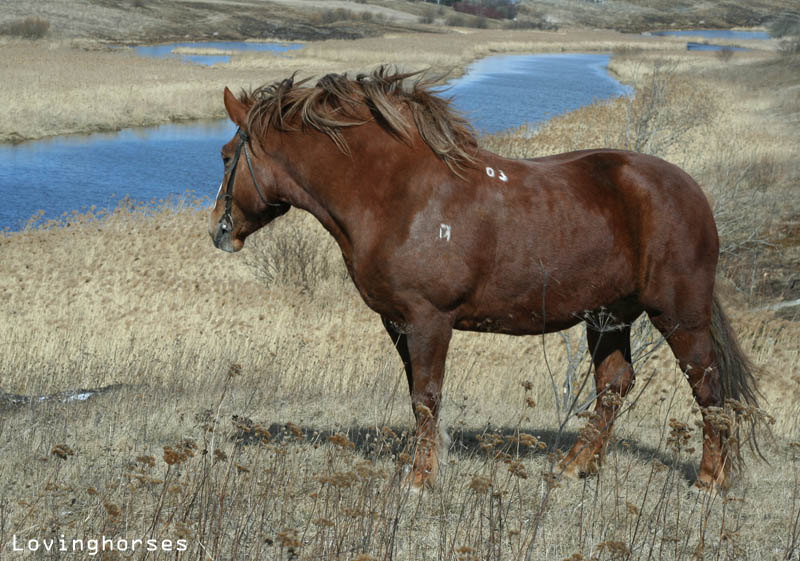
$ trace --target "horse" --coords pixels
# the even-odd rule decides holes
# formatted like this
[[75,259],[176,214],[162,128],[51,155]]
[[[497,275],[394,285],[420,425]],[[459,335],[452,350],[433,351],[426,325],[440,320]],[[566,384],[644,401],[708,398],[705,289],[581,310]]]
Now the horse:
[[508,159],[480,148],[472,127],[437,90],[433,79],[384,67],[355,76],[329,74],[312,85],[293,76],[236,96],[226,86],[223,105],[238,131],[220,152],[226,169],[210,216],[209,233],[217,249],[239,252],[248,236],[295,207],[312,213],[339,244],[349,275],[367,306],[378,314],[404,365],[416,424],[416,450],[409,478],[415,489],[434,483],[439,465],[440,443],[438,424],[446,357],[453,330],[526,335],[556,332],[585,321],[597,396],[588,429],[559,462],[564,474],[581,478],[598,472],[622,401],[634,383],[630,336],[632,322],[644,313],[666,339],[703,413],[703,447],[696,487],[726,490],[738,452],[729,426],[714,420],[728,399],[756,407],[758,392],[752,366],[738,344],[714,289],[719,249],[718,235],[710,206],[698,183],[678,167],[651,155],[608,149],[593,149],[523,160]]

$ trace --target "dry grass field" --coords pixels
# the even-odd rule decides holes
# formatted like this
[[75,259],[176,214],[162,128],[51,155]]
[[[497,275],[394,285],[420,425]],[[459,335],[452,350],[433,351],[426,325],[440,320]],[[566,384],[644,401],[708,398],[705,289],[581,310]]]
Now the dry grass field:
[[[685,54],[679,47],[651,48],[652,40],[590,36],[574,50],[617,49],[610,71],[637,87],[636,98],[591,106],[554,120],[536,131],[520,130],[481,139],[492,150],[519,157],[601,145],[634,148],[665,156],[697,177],[713,202],[724,242],[720,289],[744,348],[758,366],[765,412],[775,420],[761,436],[765,463],[745,450],[746,466],[726,496],[698,493],[691,488],[700,454],[699,414],[674,359],[646,324],[636,325],[635,350],[637,377],[600,476],[578,481],[562,479],[553,466],[578,435],[584,419],[565,410],[572,399],[580,407],[591,399],[592,382],[579,391],[590,370],[580,328],[541,338],[456,334],[449,353],[443,416],[453,441],[437,485],[417,495],[406,486],[403,473],[413,455],[412,416],[401,364],[377,317],[363,303],[347,279],[336,245],[312,218],[296,210],[255,236],[240,255],[215,251],[206,233],[207,200],[187,200],[178,208],[131,203],[106,214],[74,215],[0,238],[0,559],[93,559],[439,559],[456,560],[799,559],[800,555],[800,323],[793,307],[776,312],[760,309],[776,301],[798,298],[798,158],[800,61],[768,53],[737,55],[726,62],[712,54]],[[203,80],[210,92],[225,83],[245,86],[286,75],[298,61],[308,73],[362,68],[380,57],[410,66],[455,67],[486,53],[565,49],[554,39],[487,31],[463,40],[388,36],[382,43],[324,43],[281,65],[246,54],[223,69],[198,69],[168,62],[155,64],[118,53],[53,50],[48,63],[54,83],[66,84],[69,69],[100,96],[118,79],[129,88],[134,77],[157,72],[130,100],[132,116],[121,118],[119,102],[98,128],[148,118],[135,99],[174,100],[151,109],[166,119],[216,114],[215,98],[186,85],[186,113],[174,113],[182,83]],[[77,89],[63,92],[63,116],[19,136],[62,133],[83,101]],[[12,107],[30,122],[53,94],[40,85],[43,96]],[[114,387],[85,401],[59,399],[59,391]],[[39,65],[41,51],[9,42],[4,48]],[[124,60],[129,72],[110,64],[107,75],[79,63]]]

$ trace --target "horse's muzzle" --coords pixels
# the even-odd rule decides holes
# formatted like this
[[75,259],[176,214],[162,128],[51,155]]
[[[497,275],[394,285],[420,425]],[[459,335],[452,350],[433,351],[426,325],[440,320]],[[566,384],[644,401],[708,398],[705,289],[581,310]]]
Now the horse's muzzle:
[[217,248],[230,253],[235,252],[232,230],[231,226],[226,221],[222,220],[218,222],[209,232],[214,244]]

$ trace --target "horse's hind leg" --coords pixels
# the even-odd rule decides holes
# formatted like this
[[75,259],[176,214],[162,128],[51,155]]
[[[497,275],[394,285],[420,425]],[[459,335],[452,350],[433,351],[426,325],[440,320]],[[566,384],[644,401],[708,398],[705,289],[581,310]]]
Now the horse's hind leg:
[[664,335],[690,385],[696,402],[701,408],[703,419],[703,448],[699,474],[696,484],[699,487],[712,489],[717,487],[724,488],[728,487],[731,459],[728,454],[728,428],[719,421],[724,421],[712,408],[723,406],[724,394],[713,343],[710,327],[710,319],[693,325],[687,322],[682,325],[671,318],[660,315],[650,314],[651,321]]
[[583,430],[578,440],[561,463],[565,474],[575,476],[584,476],[597,472],[603,457],[622,400],[634,383],[634,372],[631,364],[630,325],[621,325],[606,329],[587,324],[587,332],[588,348],[591,353],[594,365],[597,395],[594,413]]

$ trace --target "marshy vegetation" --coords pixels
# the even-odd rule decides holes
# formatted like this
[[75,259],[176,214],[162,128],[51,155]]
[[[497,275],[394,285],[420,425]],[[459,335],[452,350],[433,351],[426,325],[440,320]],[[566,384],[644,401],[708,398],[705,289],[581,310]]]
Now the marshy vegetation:
[[[621,43],[610,70],[637,89],[636,97],[596,104],[555,119],[536,130],[521,129],[481,139],[484,145],[508,156],[525,157],[594,146],[633,148],[664,156],[696,176],[712,199],[724,246],[720,282],[743,347],[759,367],[766,412],[776,420],[763,448],[770,464],[751,458],[727,496],[690,492],[701,443],[691,393],[669,352],[651,330],[637,325],[634,350],[637,379],[600,476],[579,481],[562,480],[553,466],[578,436],[591,394],[589,359],[580,329],[543,337],[457,334],[450,349],[443,415],[454,441],[437,485],[419,494],[410,493],[403,474],[413,455],[412,419],[402,367],[376,316],[366,308],[348,280],[334,241],[311,217],[295,210],[249,241],[243,255],[225,255],[212,247],[206,232],[206,201],[189,198],[178,206],[125,203],[111,213],[74,214],[59,222],[0,235],[0,383],[4,392],[38,396],[78,387],[121,386],[81,403],[29,402],[0,409],[0,556],[14,557],[11,544],[44,539],[86,540],[112,536],[119,551],[104,554],[109,558],[130,556],[133,539],[171,540],[171,550],[150,553],[154,558],[209,559],[574,559],[796,559],[800,553],[800,428],[796,422],[800,385],[800,322],[790,307],[779,314],[759,308],[775,300],[797,298],[798,234],[798,62],[793,56],[736,56],[727,62],[630,40]],[[356,70],[380,57],[409,64],[456,65],[483,52],[563,49],[563,43],[530,36],[471,43],[430,39],[428,53],[390,42],[310,46],[301,57],[267,71],[268,61],[245,55],[220,73],[166,64],[176,81],[142,86],[147,99],[177,95],[179,80],[205,80],[210,94],[197,94],[197,105],[217,102],[223,83],[233,77],[263,81],[283,76],[300,60],[308,72]],[[596,48],[612,49],[614,39],[596,38]],[[57,113],[39,127],[61,127]],[[177,540],[186,540],[188,551],[175,553]],[[571,401],[580,415],[565,415]],[[86,547],[74,559],[93,557]]]

